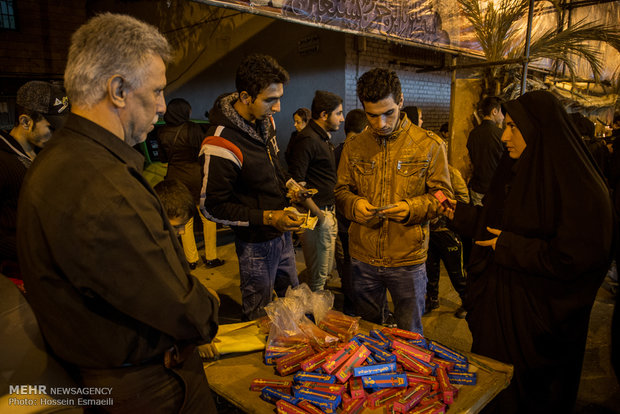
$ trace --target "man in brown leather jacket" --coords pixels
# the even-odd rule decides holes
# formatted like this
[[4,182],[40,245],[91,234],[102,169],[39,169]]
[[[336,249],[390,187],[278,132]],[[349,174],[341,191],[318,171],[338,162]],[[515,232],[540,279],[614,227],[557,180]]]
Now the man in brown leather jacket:
[[345,143],[338,170],[338,180],[335,190],[337,207],[352,223],[349,229],[349,244],[351,257],[356,313],[365,319],[377,323],[382,323],[387,288],[390,292],[394,305],[394,314],[398,327],[422,333],[421,317],[424,311],[427,278],[425,268],[429,235],[429,220],[438,216],[441,206],[434,194],[440,190],[447,197],[453,198],[449,175],[447,158],[441,139],[433,133],[412,124],[401,110],[403,102],[400,82],[395,72],[376,68],[360,76],[357,85],[357,93],[369,122],[369,128]]

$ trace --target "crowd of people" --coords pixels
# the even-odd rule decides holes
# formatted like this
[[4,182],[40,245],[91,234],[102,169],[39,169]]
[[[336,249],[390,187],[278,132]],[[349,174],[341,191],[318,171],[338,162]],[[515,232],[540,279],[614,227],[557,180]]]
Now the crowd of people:
[[[216,254],[216,224],[230,227],[234,231],[244,320],[254,320],[265,314],[264,306],[299,284],[292,233],[299,233],[311,290],[323,290],[330,273],[337,267],[344,295],[344,313],[423,334],[422,315],[438,307],[440,260],[463,303],[454,316],[466,318],[473,337],[472,351],[515,366],[513,382],[486,408],[486,412],[569,412],[575,404],[591,310],[598,289],[614,258],[618,207],[610,195],[620,181],[614,156],[620,159],[620,150],[594,158],[579,122],[569,116],[552,93],[535,90],[507,103],[490,96],[480,103],[481,123],[470,133],[467,145],[474,172],[468,184],[447,159],[448,124],[442,125],[439,135],[422,128],[422,110],[407,106],[397,73],[377,67],[359,76],[356,93],[362,108],[344,114],[341,96],[317,89],[309,109],[301,108],[293,114],[295,130],[281,158],[273,115],[279,113],[289,74],[273,57],[261,54],[247,55],[235,71],[235,91],[219,96],[209,113],[206,128],[190,121],[191,105],[180,97],[165,103],[166,64],[171,58],[170,44],[156,28],[129,16],[105,13],[92,18],[72,35],[63,89],[45,82],[29,82],[18,91],[16,127],[0,134],[2,165],[2,271],[23,279],[25,291],[49,348],[84,387],[112,386],[114,403],[109,412],[216,412],[196,346],[212,341],[217,332],[219,296],[190,273],[200,263],[192,224],[195,216],[203,222],[206,267],[222,265]],[[132,147],[143,141],[161,116],[167,124],[157,133],[168,162],[167,178],[153,188],[142,175],[143,157]],[[344,123],[346,140],[336,147],[331,136]],[[311,226],[308,211],[318,220]]]

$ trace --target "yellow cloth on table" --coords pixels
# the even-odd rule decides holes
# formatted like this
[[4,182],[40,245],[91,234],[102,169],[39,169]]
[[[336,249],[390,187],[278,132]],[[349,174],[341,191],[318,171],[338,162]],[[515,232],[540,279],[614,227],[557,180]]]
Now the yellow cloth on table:
[[221,354],[256,351],[264,349],[266,345],[266,335],[259,332],[259,327],[254,320],[249,322],[245,322],[233,324],[220,325],[216,336],[213,341],[213,345],[216,347],[217,351]]

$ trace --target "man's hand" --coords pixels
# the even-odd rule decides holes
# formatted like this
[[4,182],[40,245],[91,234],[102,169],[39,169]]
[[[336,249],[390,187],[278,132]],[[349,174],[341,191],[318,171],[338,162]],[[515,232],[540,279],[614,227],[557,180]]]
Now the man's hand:
[[355,203],[354,210],[354,214],[356,221],[362,223],[366,223],[372,219],[376,216],[377,207],[376,207],[369,203],[366,199],[362,198]]
[[213,342],[210,343],[198,346],[198,349],[200,357],[204,360],[216,360],[220,358],[220,354]]
[[487,231],[497,236],[497,237],[488,240],[480,241],[476,241],[475,244],[482,246],[488,246],[492,247],[493,250],[495,250],[498,237],[501,235],[502,231],[500,230],[487,227]]
[[454,219],[454,215],[457,203],[456,200],[455,200],[448,198],[447,199],[449,206],[447,206],[443,203],[440,203],[437,211],[441,215],[445,216],[449,219],[452,220]]
[[285,210],[270,210],[264,212],[263,217],[263,223],[266,225],[270,225],[282,232],[289,231],[296,231],[300,229],[301,224],[303,224],[303,216],[299,216],[293,212]]
[[398,222],[402,222],[408,218],[410,212],[410,208],[407,202],[403,201],[398,201],[400,202],[395,203],[394,207],[389,208],[384,210],[377,211],[377,216],[382,217],[393,220]]

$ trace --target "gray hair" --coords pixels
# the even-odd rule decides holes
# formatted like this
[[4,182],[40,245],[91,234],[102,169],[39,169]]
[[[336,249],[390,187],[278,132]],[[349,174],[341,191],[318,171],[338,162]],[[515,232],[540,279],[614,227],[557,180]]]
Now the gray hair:
[[171,58],[171,51],[169,43],[156,27],[126,15],[103,13],[92,18],[78,29],[72,36],[64,78],[66,89],[72,103],[80,106],[91,107],[105,97],[108,79],[115,74],[121,75],[131,89],[139,87],[144,79],[144,73],[147,68],[146,62],[153,55],[159,55],[166,64]]

